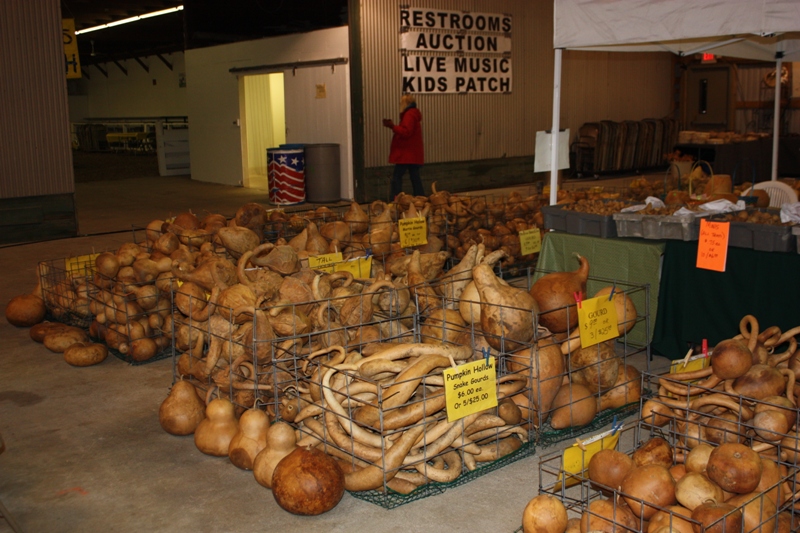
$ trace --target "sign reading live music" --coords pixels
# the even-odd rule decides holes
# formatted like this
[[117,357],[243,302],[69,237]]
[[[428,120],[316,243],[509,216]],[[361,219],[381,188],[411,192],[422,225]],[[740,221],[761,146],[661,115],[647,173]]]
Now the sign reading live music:
[[400,37],[402,54],[403,93],[510,93],[512,89],[511,34],[512,30],[512,16],[507,14],[483,13],[400,7]]

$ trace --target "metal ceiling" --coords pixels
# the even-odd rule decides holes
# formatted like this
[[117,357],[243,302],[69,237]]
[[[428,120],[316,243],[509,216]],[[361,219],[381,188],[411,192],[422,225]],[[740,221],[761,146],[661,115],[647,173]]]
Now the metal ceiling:
[[181,5],[185,10],[84,34],[77,36],[81,62],[85,65],[160,54],[285,34],[310,31],[347,24],[347,0],[84,0],[61,0],[62,18],[73,18],[78,30]]

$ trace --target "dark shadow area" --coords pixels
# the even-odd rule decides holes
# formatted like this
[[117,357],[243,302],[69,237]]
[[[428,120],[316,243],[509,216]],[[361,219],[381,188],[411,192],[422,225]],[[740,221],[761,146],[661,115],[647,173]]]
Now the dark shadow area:
[[157,155],[153,153],[132,154],[124,153],[102,152],[73,151],[73,165],[76,183],[117,180],[159,176]]

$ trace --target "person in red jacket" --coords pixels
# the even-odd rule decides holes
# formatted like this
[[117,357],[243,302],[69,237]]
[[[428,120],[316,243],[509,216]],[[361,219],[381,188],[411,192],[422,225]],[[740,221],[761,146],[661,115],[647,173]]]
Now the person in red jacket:
[[383,125],[394,132],[390,149],[389,162],[395,164],[393,176],[391,182],[390,201],[393,201],[402,190],[403,175],[408,171],[412,186],[414,196],[424,196],[425,192],[420,176],[420,169],[424,163],[424,153],[421,122],[422,116],[416,105],[414,95],[406,94],[401,97],[400,106],[400,123],[395,125],[391,119],[383,119]]

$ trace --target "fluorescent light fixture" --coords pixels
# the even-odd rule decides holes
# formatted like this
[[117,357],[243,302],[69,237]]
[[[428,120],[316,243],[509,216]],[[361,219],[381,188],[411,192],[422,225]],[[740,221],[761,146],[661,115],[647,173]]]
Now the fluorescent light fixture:
[[109,28],[137,21],[144,19],[167,14],[183,10],[184,6],[180,5],[175,7],[153,12],[116,21],[105,24],[76,31],[74,35],[78,35],[90,32]]

